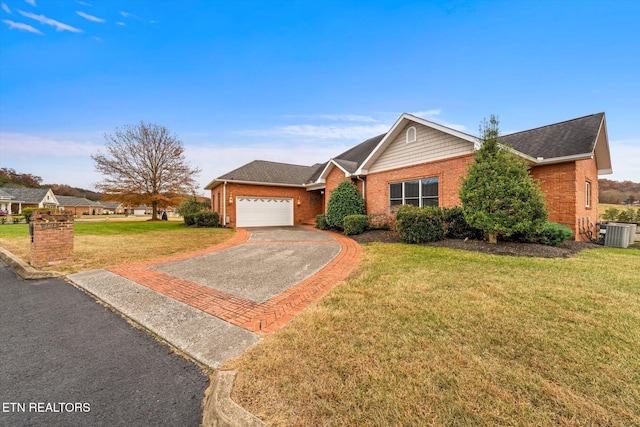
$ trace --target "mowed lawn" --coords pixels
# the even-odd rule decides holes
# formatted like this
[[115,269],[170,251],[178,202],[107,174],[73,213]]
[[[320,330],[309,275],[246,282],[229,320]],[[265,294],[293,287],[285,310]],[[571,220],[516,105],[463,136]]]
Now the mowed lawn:
[[[234,231],[230,229],[214,228],[193,228],[185,227],[182,222],[172,221],[118,221],[108,222],[75,222],[74,227],[74,257],[73,261],[57,265],[49,269],[71,273],[100,268],[132,262],[148,260],[168,255],[187,252],[205,248],[222,242],[232,237]],[[10,225],[0,225],[0,245],[24,260],[29,261],[30,241],[27,224]]]
[[265,336],[262,342],[224,367],[239,370],[233,399],[273,426],[297,425],[436,426],[532,426],[560,425],[569,426],[640,426],[640,250],[604,248],[584,251],[570,259],[538,259],[494,256],[458,250],[411,245],[374,243],[364,245],[363,259],[355,273],[278,332]]

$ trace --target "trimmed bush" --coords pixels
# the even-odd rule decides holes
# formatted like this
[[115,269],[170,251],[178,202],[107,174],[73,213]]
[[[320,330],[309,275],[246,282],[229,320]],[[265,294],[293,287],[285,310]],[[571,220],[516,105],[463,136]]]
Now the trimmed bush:
[[406,205],[399,209],[396,218],[396,227],[400,238],[407,243],[422,243],[434,241],[443,240],[445,236],[445,228],[441,218],[441,214],[437,208],[428,207],[420,208],[410,205]]
[[464,210],[460,207],[456,206],[451,208],[442,208],[441,216],[445,226],[445,237],[453,239],[483,239],[484,233],[480,230],[473,227],[468,224],[464,216]]
[[556,246],[564,242],[573,236],[573,231],[568,227],[564,225],[552,222],[546,222],[543,227],[541,231],[537,234],[537,241],[542,244],[552,246]]
[[188,214],[183,216],[184,224],[188,226],[191,226],[195,225],[195,214]]
[[323,230],[327,230],[331,227],[327,224],[326,215],[322,214],[319,215],[316,215],[315,220],[316,228]]
[[[56,210],[57,209],[49,208],[24,208],[26,209],[22,209],[22,215],[28,223],[33,212],[36,211],[52,210]],[[19,215],[14,215],[14,218],[21,216]]]
[[202,211],[194,214],[195,224],[200,227],[219,227],[219,216],[217,212],[206,211]]
[[349,215],[365,215],[365,205],[362,196],[355,185],[351,181],[345,180],[340,183],[331,194],[328,204],[326,214],[326,220],[329,227],[343,230],[344,226],[344,218]]
[[354,235],[361,234],[369,228],[369,217],[366,215],[349,215],[344,218],[344,235]]
[[390,214],[369,214],[369,229],[376,230],[395,230],[395,216]]

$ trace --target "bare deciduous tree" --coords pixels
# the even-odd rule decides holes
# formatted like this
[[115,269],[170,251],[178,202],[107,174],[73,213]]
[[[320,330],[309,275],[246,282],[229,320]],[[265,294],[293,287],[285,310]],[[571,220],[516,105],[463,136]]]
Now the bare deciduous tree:
[[117,128],[113,134],[105,134],[106,146],[106,153],[99,152],[92,156],[97,171],[105,176],[103,180],[96,184],[96,188],[104,192],[108,198],[132,204],[146,203],[152,205],[152,220],[158,220],[158,208],[178,204],[180,199],[193,192],[196,184],[195,178],[201,171],[197,168],[192,168],[185,159],[183,143],[163,126],[141,122],[135,126],[126,126],[122,129]]

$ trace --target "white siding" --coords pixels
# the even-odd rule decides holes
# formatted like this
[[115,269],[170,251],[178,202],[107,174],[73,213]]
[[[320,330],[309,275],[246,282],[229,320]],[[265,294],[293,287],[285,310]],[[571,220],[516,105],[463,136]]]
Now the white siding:
[[[375,172],[413,165],[430,162],[447,158],[473,153],[473,144],[469,142],[443,132],[416,123],[407,125],[397,136],[369,169],[369,172]],[[415,142],[409,143],[406,142],[406,132],[409,126],[415,126],[417,130],[417,137]]]

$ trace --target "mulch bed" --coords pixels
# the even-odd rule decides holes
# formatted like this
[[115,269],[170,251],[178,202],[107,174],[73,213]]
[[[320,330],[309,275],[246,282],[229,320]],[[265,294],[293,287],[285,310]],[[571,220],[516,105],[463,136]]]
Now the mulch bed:
[[[499,242],[496,246],[487,242],[475,240],[468,240],[446,239],[441,241],[422,244],[425,246],[442,247],[466,250],[496,255],[517,256],[544,258],[568,258],[577,253],[584,250],[603,247],[596,244],[584,242],[568,241],[558,246],[548,246],[539,244],[527,243]],[[369,230],[357,236],[348,236],[360,243],[382,242],[387,243],[401,243],[402,241],[396,232],[384,230]]]

